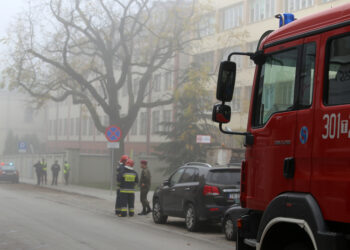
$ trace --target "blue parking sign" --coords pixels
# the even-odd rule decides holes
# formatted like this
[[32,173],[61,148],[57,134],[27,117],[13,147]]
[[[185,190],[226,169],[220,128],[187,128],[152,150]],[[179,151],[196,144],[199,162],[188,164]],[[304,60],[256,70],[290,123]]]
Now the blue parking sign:
[[27,144],[24,142],[19,142],[18,145],[18,152],[22,153],[26,153],[27,151]]

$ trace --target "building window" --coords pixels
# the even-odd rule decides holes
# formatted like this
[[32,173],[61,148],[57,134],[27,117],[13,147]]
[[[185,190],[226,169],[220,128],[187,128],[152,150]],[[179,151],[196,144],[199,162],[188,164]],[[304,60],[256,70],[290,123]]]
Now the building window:
[[[248,52],[256,52],[257,50],[258,41],[254,41],[256,42],[252,42],[248,43],[248,44],[247,48]],[[248,57],[247,56],[248,60],[248,67],[255,67],[255,64],[253,60],[252,60]]]
[[222,29],[225,30],[231,29],[240,26],[243,22],[243,3],[242,3],[235,5],[223,10],[222,11]]
[[160,111],[153,111],[152,114],[152,133],[154,134],[159,132],[160,130]]
[[134,121],[130,131],[130,135],[137,135],[137,130],[138,120],[136,117],[135,121]]
[[64,136],[67,136],[68,134],[69,123],[69,119],[67,118],[65,119],[64,120]]
[[31,123],[33,121],[34,109],[31,107],[27,107],[25,108],[24,117],[24,122],[27,123]]
[[164,82],[165,80],[164,86],[165,84],[165,90],[171,90],[173,87],[173,83],[172,72],[166,72],[164,76]]
[[203,15],[200,19],[199,23],[198,24],[198,33],[199,37],[203,37],[214,34],[215,30],[215,13],[211,13],[209,14]]
[[[229,54],[233,52],[242,52],[242,50],[240,46],[236,46],[234,47],[222,49],[220,53],[221,53],[221,59],[222,61],[226,61],[228,57]],[[235,62],[236,64],[237,69],[241,69],[242,68],[243,60],[242,62],[243,57],[238,55],[234,55],[231,57],[231,61]]]
[[86,136],[87,134],[87,127],[88,119],[85,117],[83,117],[81,123],[82,121],[82,135]]
[[95,125],[94,127],[94,122],[92,118],[89,118],[89,136],[92,136],[94,133],[94,129]]
[[80,119],[79,118],[75,118],[75,122],[76,120],[75,125],[75,135],[79,136],[80,132]]
[[154,76],[153,83],[153,88],[154,92],[159,92],[161,89],[161,74],[157,74]]
[[58,130],[57,128],[58,131],[57,133],[59,137],[60,136],[62,135],[63,128],[62,130],[63,124],[63,123],[62,119],[58,119]]
[[70,118],[70,128],[69,133],[70,135],[74,135],[74,118]]
[[57,119],[53,121],[54,127],[54,134],[52,135],[58,135],[58,120]]
[[172,121],[172,111],[170,110],[164,110],[163,113],[163,131],[168,132],[171,130],[171,126],[170,122]]
[[147,113],[145,112],[141,112],[140,115],[140,135],[146,135],[147,133]]
[[311,7],[313,4],[314,6],[314,0],[285,0],[284,3],[284,10],[287,12],[292,12],[306,8]]
[[256,22],[269,18],[273,16],[275,12],[275,0],[250,0],[249,5],[250,21],[251,23]]
[[237,87],[234,91],[234,93],[232,103],[232,111],[235,112],[240,112],[241,110],[241,88]]
[[194,62],[195,66],[200,68],[202,67],[209,68],[207,69],[211,72],[213,72],[214,68],[214,62],[213,64],[214,58],[214,52],[212,51],[208,52],[195,55],[194,56]]
[[48,136],[52,135],[52,122],[50,119],[48,122]]

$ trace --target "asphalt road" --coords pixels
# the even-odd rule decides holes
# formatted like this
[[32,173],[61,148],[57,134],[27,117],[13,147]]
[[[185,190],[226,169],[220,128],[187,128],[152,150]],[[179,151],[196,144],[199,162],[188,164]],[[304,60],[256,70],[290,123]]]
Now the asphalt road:
[[150,216],[136,216],[132,218],[118,218],[113,213],[113,204],[108,201],[91,197],[65,193],[41,187],[24,184],[14,184],[0,183],[0,249],[5,250],[58,249],[67,249],[71,250],[88,249],[148,250],[197,249],[205,250],[222,249],[235,249],[234,243],[226,241],[218,226],[206,226],[198,233],[190,233],[185,229],[183,220],[170,218],[169,223],[165,225],[155,225]]

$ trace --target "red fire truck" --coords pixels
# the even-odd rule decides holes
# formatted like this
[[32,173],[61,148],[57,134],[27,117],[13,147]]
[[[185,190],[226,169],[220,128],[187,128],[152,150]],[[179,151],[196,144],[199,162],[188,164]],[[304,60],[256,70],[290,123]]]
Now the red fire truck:
[[[245,135],[246,156],[242,163],[241,186],[241,207],[249,208],[249,212],[238,220],[237,249],[286,250],[303,250],[308,249],[327,250],[350,249],[350,67],[350,3],[340,7],[334,8],[297,20],[290,14],[279,14],[281,27],[275,31],[268,31],[261,37],[256,53],[231,53],[227,61],[221,62],[216,96],[222,103],[214,105],[213,120],[219,123],[220,129],[223,133]],[[230,59],[232,55],[248,55],[256,65],[247,129],[245,133],[225,131],[221,125],[229,122],[231,113],[230,106],[224,103],[232,100],[235,82],[236,66]]]

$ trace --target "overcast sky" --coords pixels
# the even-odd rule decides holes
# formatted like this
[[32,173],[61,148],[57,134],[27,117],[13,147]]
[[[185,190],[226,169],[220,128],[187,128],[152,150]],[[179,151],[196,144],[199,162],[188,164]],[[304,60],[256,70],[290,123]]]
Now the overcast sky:
[[13,21],[14,16],[18,13],[23,10],[26,5],[26,0],[11,0],[5,1],[7,0],[1,0],[0,17],[0,37],[4,37],[5,34],[8,26],[10,25],[11,20]]

